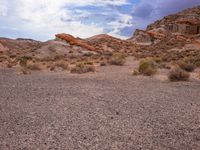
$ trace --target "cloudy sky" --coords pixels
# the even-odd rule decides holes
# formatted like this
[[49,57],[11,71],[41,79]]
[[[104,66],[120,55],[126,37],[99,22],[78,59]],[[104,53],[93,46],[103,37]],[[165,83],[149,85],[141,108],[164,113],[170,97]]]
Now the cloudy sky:
[[197,5],[200,5],[200,0],[130,0],[0,0],[0,37],[4,37],[15,38],[20,37],[27,38],[31,38],[39,40],[46,40],[54,38],[54,34],[59,33],[67,33],[84,38],[97,34],[106,33],[117,37],[124,38],[130,37],[135,29],[138,28],[144,29],[148,24],[166,15],[177,12],[183,9]]

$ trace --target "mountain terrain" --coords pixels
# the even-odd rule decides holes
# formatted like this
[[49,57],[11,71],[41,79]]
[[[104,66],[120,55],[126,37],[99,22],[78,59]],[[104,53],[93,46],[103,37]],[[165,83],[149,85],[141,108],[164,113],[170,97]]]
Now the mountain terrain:
[[106,65],[111,57],[116,53],[121,53],[126,56],[133,56],[138,59],[149,58],[149,57],[153,59],[158,63],[171,63],[175,61],[183,60],[187,59],[189,61],[195,62],[195,64],[200,65],[200,6],[187,9],[181,12],[167,16],[151,24],[144,30],[136,30],[131,38],[126,40],[122,40],[105,34],[97,35],[86,39],[82,39],[68,34],[63,33],[55,35],[55,39],[44,42],[32,40],[33,39],[21,39],[23,38],[16,39],[0,38],[0,58],[1,66],[6,66],[13,67],[19,65],[21,58],[25,57],[35,62],[42,62],[47,64],[62,60],[66,61],[70,64],[74,64],[81,61],[88,62],[92,62],[98,65],[102,64]]

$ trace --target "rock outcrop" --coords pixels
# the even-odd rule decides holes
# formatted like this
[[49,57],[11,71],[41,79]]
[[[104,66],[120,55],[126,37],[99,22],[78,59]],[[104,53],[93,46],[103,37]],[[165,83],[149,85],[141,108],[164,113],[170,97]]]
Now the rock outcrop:
[[137,43],[148,43],[153,44],[159,42],[160,40],[169,36],[172,36],[174,33],[175,35],[178,33],[184,36],[189,36],[189,39],[191,36],[195,36],[199,34],[200,34],[200,6],[198,6],[193,8],[187,9],[179,13],[167,16],[162,19],[157,21],[152,24],[149,25],[145,31],[140,30],[136,30],[133,37],[129,40],[131,40]]
[[87,39],[86,39],[89,44],[94,46],[97,51],[102,52],[108,52],[106,51],[113,52],[120,52],[131,53],[135,46],[136,45],[132,42],[127,40],[122,40],[118,38],[110,36],[111,35],[103,34],[99,34],[101,35],[97,35],[89,38]]
[[83,40],[79,38],[76,38],[71,35],[63,33],[61,34],[57,34],[55,35],[57,39],[60,39],[65,41],[71,45],[79,46],[88,50],[95,51],[95,48],[94,47],[90,45],[86,42]]

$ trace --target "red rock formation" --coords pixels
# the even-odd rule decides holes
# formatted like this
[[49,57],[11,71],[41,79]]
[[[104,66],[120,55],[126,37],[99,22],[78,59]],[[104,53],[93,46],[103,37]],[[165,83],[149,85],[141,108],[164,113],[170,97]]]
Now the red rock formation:
[[92,46],[88,44],[88,43],[81,39],[76,38],[71,35],[63,33],[61,34],[57,34],[55,35],[56,37],[57,38],[65,41],[71,45],[74,45],[79,46],[86,49],[93,51],[95,51],[95,48]]
[[153,38],[158,39],[162,39],[162,38],[166,37],[166,35],[161,33],[156,32],[151,30],[152,31],[147,31],[148,34]]

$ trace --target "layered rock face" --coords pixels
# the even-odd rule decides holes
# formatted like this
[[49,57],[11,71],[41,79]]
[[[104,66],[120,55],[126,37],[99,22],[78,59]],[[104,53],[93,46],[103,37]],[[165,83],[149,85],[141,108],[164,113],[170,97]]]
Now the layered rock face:
[[143,58],[150,57],[159,62],[171,62],[183,60],[188,60],[200,67],[200,6],[198,6],[193,8],[187,9],[179,13],[167,16],[162,19],[155,22],[149,25],[146,30],[136,30],[132,38],[128,40],[135,42],[134,43],[139,46],[135,51],[135,57],[139,58]]
[[148,43],[152,44],[156,43],[162,39],[167,37],[170,36],[176,35],[178,34],[182,36],[189,36],[189,37],[198,35],[199,33],[200,35],[200,6],[196,6],[198,7],[191,8],[183,11],[179,13],[167,16],[162,19],[157,21],[154,23],[149,25],[145,31],[141,30],[136,30],[133,37],[133,38],[130,39],[138,43]]

